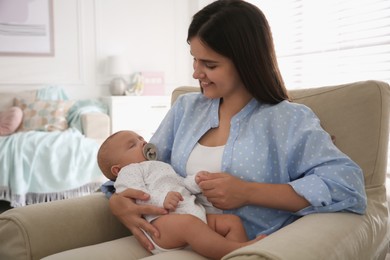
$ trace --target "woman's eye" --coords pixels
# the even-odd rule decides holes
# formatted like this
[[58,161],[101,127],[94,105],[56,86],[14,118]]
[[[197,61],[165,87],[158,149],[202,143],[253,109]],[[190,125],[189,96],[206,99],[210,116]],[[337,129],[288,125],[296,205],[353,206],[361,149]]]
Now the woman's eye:
[[205,66],[210,69],[213,69],[217,66],[215,64],[205,63]]

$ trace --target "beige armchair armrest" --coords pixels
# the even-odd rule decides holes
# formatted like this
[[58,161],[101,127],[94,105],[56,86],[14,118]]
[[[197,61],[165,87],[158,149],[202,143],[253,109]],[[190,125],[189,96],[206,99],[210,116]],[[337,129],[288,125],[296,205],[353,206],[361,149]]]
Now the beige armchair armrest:
[[[97,244],[130,235],[129,231],[111,214],[108,205],[108,201],[103,194],[99,193],[79,198],[39,204],[10,210],[0,215],[0,259],[37,259],[67,250]],[[245,247],[235,251],[224,257],[224,260],[231,259],[270,259],[275,260],[286,259],[290,260],[333,259],[352,259],[356,260],[383,259],[386,252],[387,240],[381,239],[387,231],[387,205],[380,202],[378,190],[384,190],[383,186],[368,190],[370,199],[368,204],[369,212],[375,211],[375,214],[367,214],[363,216],[350,213],[328,213],[308,215],[287,226],[253,245]]]
[[[314,214],[306,216],[283,228],[262,240],[254,244],[235,251],[224,257],[223,260],[261,259],[284,260],[339,259],[363,260],[374,259],[385,259],[387,244],[387,240],[380,239],[387,233],[387,208],[385,204],[380,205],[378,197],[376,201],[370,200],[368,204],[368,212],[374,211],[375,214],[367,214],[363,216],[351,213],[330,213]],[[385,187],[378,187],[368,192],[376,193]],[[377,218],[378,214],[384,218]]]
[[90,112],[92,113],[86,113],[82,115],[81,116],[81,122],[83,130],[84,135],[89,138],[95,139],[96,140],[100,143],[109,136],[110,132],[110,118],[107,114],[95,112]]
[[111,214],[108,205],[108,199],[100,193],[83,197],[33,205],[9,210],[0,215],[0,259],[40,259],[43,257],[66,250],[94,244],[108,241],[130,235],[129,231]]

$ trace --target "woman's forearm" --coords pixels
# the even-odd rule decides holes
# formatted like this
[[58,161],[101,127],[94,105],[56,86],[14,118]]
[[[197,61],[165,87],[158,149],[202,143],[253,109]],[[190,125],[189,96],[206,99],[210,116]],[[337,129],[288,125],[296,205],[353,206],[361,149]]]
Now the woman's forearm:
[[296,212],[310,205],[310,203],[303,197],[296,193],[294,189],[290,185],[286,184],[279,184],[257,183],[249,182],[244,185],[243,193],[244,192],[247,199],[244,204],[251,205],[256,205],[264,207],[278,209],[292,212]]

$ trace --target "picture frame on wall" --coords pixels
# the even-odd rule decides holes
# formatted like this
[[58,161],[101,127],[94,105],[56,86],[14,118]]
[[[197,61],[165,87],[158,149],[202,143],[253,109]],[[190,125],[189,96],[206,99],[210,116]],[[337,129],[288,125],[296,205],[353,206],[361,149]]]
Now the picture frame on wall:
[[53,0],[20,0],[16,1],[12,0],[0,0],[0,56],[54,56],[55,52],[54,47],[54,34],[53,11]]

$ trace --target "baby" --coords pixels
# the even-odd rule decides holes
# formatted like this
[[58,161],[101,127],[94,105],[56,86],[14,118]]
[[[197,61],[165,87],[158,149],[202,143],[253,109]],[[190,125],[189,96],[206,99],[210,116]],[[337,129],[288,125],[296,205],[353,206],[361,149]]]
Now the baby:
[[120,131],[107,138],[98,151],[98,164],[101,170],[107,178],[115,182],[114,186],[118,194],[128,188],[141,190],[149,194],[151,198],[147,201],[136,200],[136,204],[146,204],[164,208],[170,211],[169,215],[144,215],[145,219],[157,227],[161,234],[159,238],[144,232],[155,247],[153,254],[189,246],[196,252],[208,258],[219,259],[231,251],[253,243],[262,238],[262,236],[250,241],[248,239],[240,219],[236,215],[220,214],[206,214],[204,207],[195,200],[196,196],[190,193],[184,183],[184,179],[177,174],[169,164],[156,160],[157,156],[156,149],[152,144],[148,144],[142,137],[132,131]]

